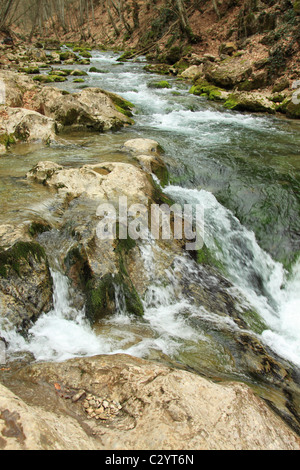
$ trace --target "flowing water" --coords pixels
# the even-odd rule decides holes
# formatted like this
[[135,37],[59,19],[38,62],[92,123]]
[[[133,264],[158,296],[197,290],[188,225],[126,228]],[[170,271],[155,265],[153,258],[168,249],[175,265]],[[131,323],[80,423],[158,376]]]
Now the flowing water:
[[[268,116],[227,111],[217,104],[189,94],[189,84],[168,76],[172,88],[160,90],[148,87],[149,83],[163,78],[144,72],[144,61],[119,63],[117,54],[94,52],[92,64],[102,71],[88,74],[84,86],[95,86],[118,93],[135,105],[134,126],[115,133],[62,135],[56,145],[46,148],[36,145],[20,145],[0,159],[0,174],[1,224],[29,219],[34,215],[44,216],[56,196],[44,187],[28,185],[24,176],[38,161],[49,160],[72,167],[102,161],[131,161],[121,147],[127,139],[140,137],[156,139],[165,150],[164,159],[169,168],[170,184],[164,190],[175,202],[199,204],[204,208],[205,244],[212,255],[221,274],[231,282],[230,293],[259,315],[259,320],[248,324],[252,334],[283,359],[290,362],[296,370],[300,365],[300,222],[299,214],[300,123]],[[72,357],[123,352],[137,356],[179,363],[216,376],[243,377],[243,370],[238,371],[226,338],[239,332],[239,326],[228,316],[221,316],[195,305],[189,296],[176,297],[178,271],[187,279],[197,279],[200,267],[186,255],[178,258],[167,274],[170,283],[162,284],[153,274],[153,248],[150,240],[140,247],[141,257],[150,282],[144,300],[145,314],[142,320],[134,318],[126,310],[123,291],[116,287],[116,313],[92,329],[85,318],[84,309],[75,308],[72,301],[72,291],[67,279],[60,271],[52,251],[52,273],[54,284],[54,310],[41,317],[31,329],[26,339],[12,331],[5,331],[11,357],[18,357],[26,351],[32,353],[35,359],[61,361]],[[56,85],[71,92],[83,86],[70,81]]]

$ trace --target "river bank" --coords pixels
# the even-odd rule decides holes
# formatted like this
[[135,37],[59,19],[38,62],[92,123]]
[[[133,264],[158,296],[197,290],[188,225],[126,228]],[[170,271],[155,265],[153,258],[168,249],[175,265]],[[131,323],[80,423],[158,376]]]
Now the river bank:
[[[76,87],[88,93],[84,86],[99,84],[111,92],[119,88],[128,111],[128,102],[132,102],[131,117],[121,113],[126,127],[103,135],[76,131],[72,136],[68,131],[56,136],[57,141],[45,147],[15,147],[26,150],[21,161],[11,145],[3,161],[4,175],[13,175],[4,167],[13,161],[15,165],[15,191],[11,185],[3,197],[22,189],[43,204],[32,207],[38,216],[39,228],[35,231],[27,209],[24,213],[8,200],[3,232],[6,248],[12,241],[36,242],[42,246],[48,266],[48,285],[52,287],[54,304],[47,306],[52,315],[42,315],[33,327],[28,323],[29,336],[9,336],[11,357],[27,351],[41,361],[73,357],[122,351],[189,368],[210,378],[236,379],[248,382],[264,398],[297,430],[299,397],[296,360],[297,340],[293,351],[287,349],[293,342],[285,342],[279,358],[265,342],[262,333],[272,332],[273,304],[276,300],[281,307],[283,300],[275,297],[272,273],[280,277],[284,272],[281,265],[269,258],[265,252],[260,250],[255,240],[206,190],[219,191],[221,178],[214,187],[211,173],[207,183],[203,180],[200,185],[207,189],[201,193],[196,170],[207,178],[209,167],[187,161],[196,155],[195,147],[190,146],[196,136],[202,138],[208,132],[217,139],[220,154],[220,138],[224,139],[225,133],[216,134],[216,127],[211,129],[212,122],[225,123],[225,132],[231,129],[242,134],[244,124],[248,139],[250,127],[256,139],[256,126],[264,129],[265,135],[278,133],[278,124],[255,115],[251,116],[210,108],[203,97],[198,98],[189,93],[189,87],[174,78],[169,79],[171,89],[157,89],[145,85],[157,79],[143,70],[144,63],[119,63],[117,55],[94,53],[94,63],[80,66],[85,82],[75,84],[72,77],[56,85],[55,96],[70,96],[59,91],[63,87],[70,93]],[[138,193],[134,190],[136,177],[128,184],[129,175],[141,174],[145,189],[149,183],[144,177],[162,168],[161,159],[168,165],[163,172],[159,171],[165,195],[178,200],[201,195],[216,218],[210,221],[215,240],[207,238],[210,256],[204,251],[196,263],[177,246],[167,247],[146,245],[123,247],[116,253],[113,246],[95,250],[94,238],[96,206],[92,204],[93,186],[86,178],[86,169],[96,179],[116,181],[109,189],[116,198],[131,188],[135,199]],[[80,310],[85,303],[86,274],[92,271],[98,284],[103,278],[103,260],[106,256],[108,272],[122,273],[122,292],[116,288],[111,292],[111,283],[101,288],[105,290],[109,316],[98,320],[91,331]],[[220,257],[216,248],[226,233],[228,223],[234,240],[227,250],[233,254],[238,239],[243,248],[235,259]],[[152,147],[133,152],[125,146],[126,141],[143,137],[157,139],[154,159]],[[241,300],[250,286],[247,301],[256,299],[259,315]],[[283,253],[296,255],[297,245],[290,249],[289,236],[284,236]],[[71,336],[60,343],[53,340],[58,332],[69,330]],[[293,190],[285,184],[279,198],[293,198]],[[259,170],[250,182],[257,195],[256,177],[260,185],[263,175]],[[288,147],[281,132],[280,137],[285,155],[290,151],[293,159],[293,147]],[[239,284],[237,273],[241,270],[238,260],[243,261],[244,285]],[[262,240],[266,243],[274,221],[270,221]],[[195,131],[194,124],[206,122],[210,127]],[[294,177],[282,168],[277,179]],[[215,223],[224,223],[219,240]],[[30,170],[37,180],[23,180]],[[34,86],[34,92],[39,96],[44,93],[40,86]],[[263,315],[259,304],[261,300],[268,303]],[[246,179],[239,179],[240,188],[245,191]],[[46,169],[35,164],[52,161]],[[158,158],[159,143],[166,152]],[[261,280],[257,285],[251,284],[258,274]],[[291,126],[287,139],[296,136]],[[171,128],[178,135],[170,141]],[[70,339],[74,346],[73,352],[66,344]],[[94,65],[99,71],[89,72],[90,65]],[[144,310],[143,317],[130,315]],[[151,186],[157,198],[157,188],[152,181]],[[71,66],[58,64],[55,70]],[[246,252],[250,269],[245,268]],[[94,311],[95,304],[89,301],[88,306]],[[77,184],[70,183],[76,174]],[[185,143],[179,148],[178,138]],[[87,341],[76,344],[80,337]],[[127,181],[128,188],[119,184]],[[225,262],[226,274],[221,270]],[[43,202],[50,197],[46,207]],[[186,126],[180,125],[184,118]],[[239,174],[235,165],[234,174]],[[278,227],[273,227],[274,236]]]

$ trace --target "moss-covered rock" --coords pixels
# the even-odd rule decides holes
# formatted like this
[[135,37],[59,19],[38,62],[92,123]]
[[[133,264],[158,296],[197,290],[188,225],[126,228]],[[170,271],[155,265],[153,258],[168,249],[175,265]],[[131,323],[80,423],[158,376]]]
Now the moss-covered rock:
[[255,112],[266,112],[272,114],[274,114],[276,110],[275,104],[271,101],[264,95],[260,93],[256,92],[235,92],[229,96],[224,104],[224,108],[233,110]]
[[228,95],[228,93],[224,90],[211,84],[205,80],[199,80],[196,81],[189,91],[189,93],[199,96],[203,96],[207,98],[212,101],[223,101],[227,99]]
[[54,80],[53,76],[45,75],[40,74],[42,75],[37,75],[33,77],[33,80],[40,83],[53,83],[54,81]]
[[11,325],[15,327],[18,331],[25,332],[33,322],[44,312],[49,311],[52,307],[52,280],[45,251],[38,243],[19,241],[10,248],[6,250],[0,247],[0,317]]
[[99,69],[95,67],[91,67],[89,70],[90,73],[108,73],[109,71],[105,69]]
[[66,52],[62,52],[58,55],[60,55],[60,60],[63,61],[69,60],[72,59],[76,59],[76,54],[73,53],[69,51],[64,51]]
[[40,72],[38,67],[21,67],[19,70],[19,72],[25,73],[29,75],[39,74]]
[[73,70],[71,73],[72,76],[79,77],[87,76],[88,75],[87,72],[86,72],[83,70]]
[[15,144],[16,143],[16,139],[14,134],[9,134],[3,133],[5,134],[0,135],[0,145],[4,146],[6,150],[7,149],[10,147],[10,146]]
[[166,64],[149,64],[144,67],[144,70],[148,72],[162,75],[166,75],[169,74],[170,69],[170,65]]
[[172,88],[172,87],[168,81],[163,80],[161,81],[156,81],[148,83],[148,87],[151,88],[159,89]]
[[205,79],[217,86],[224,88],[233,88],[242,82],[250,78],[252,71],[252,67],[250,63],[241,57],[236,57],[232,58],[229,58],[221,62],[220,64],[208,63],[205,70]]
[[[287,116],[291,118],[298,119],[300,118],[300,90],[299,92],[297,101],[296,99],[293,99],[288,101],[290,102],[286,103],[286,108],[285,106]],[[297,96],[293,97],[296,98],[296,97]],[[298,100],[298,104],[297,102]]]

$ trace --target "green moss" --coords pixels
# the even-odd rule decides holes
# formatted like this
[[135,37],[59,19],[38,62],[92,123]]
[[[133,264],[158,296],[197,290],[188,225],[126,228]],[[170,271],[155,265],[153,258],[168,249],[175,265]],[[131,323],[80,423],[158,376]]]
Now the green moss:
[[173,87],[169,84],[169,82],[162,80],[164,81],[154,82],[150,82],[148,85],[149,88],[162,89],[169,89]]
[[111,274],[106,274],[101,280],[98,285],[95,285],[95,280],[91,280],[87,282],[86,289],[87,298],[86,303],[86,312],[89,319],[92,323],[101,318],[110,312],[110,305],[114,300],[114,287],[113,283],[114,279]]
[[222,99],[222,89],[210,84],[205,80],[196,80],[194,84],[189,91],[190,94],[193,94],[197,96],[204,96],[210,100],[213,101],[218,101]]
[[60,60],[63,61],[70,59],[73,59],[74,58],[74,54],[70,52],[66,51],[68,52],[61,52],[59,53],[60,57]]
[[40,72],[38,67],[22,67],[19,69],[19,73],[20,72],[28,74],[39,74]]
[[109,70],[107,70],[99,69],[95,67],[91,67],[89,70],[90,73],[109,73]]
[[3,145],[7,150],[12,144],[13,146],[16,142],[16,140],[14,134],[4,134],[0,135],[0,144]]
[[108,91],[103,91],[112,101],[118,111],[125,115],[129,117],[133,117],[132,110],[134,108],[134,104],[113,93],[107,92]]
[[204,244],[202,248],[196,252],[197,258],[196,258],[198,263],[203,265],[207,265],[213,267],[215,267],[219,272],[224,273],[224,267],[220,261],[215,257],[205,244]]
[[34,237],[37,235],[48,231],[51,230],[51,226],[45,222],[32,222],[28,230],[29,234],[33,237]]
[[76,78],[78,79],[74,79],[73,82],[76,83],[83,83],[86,81],[84,79]]
[[239,103],[238,102],[231,94],[224,104],[224,107],[227,109],[233,110],[236,109]]
[[262,332],[269,328],[267,326],[257,312],[253,311],[254,310],[251,310],[247,311],[243,311],[240,315],[251,331],[253,331],[258,334],[262,334]]
[[129,51],[125,51],[117,60],[121,62],[124,61],[126,61],[132,58],[133,58],[137,51],[135,50],[127,50]]
[[73,76],[81,77],[82,76],[86,76],[88,75],[87,72],[86,72],[82,70],[75,70],[70,74]]
[[284,101],[286,97],[284,95],[276,94],[274,95],[269,97],[269,100],[275,103],[283,103],[283,101]]
[[66,77],[71,74],[70,73],[70,72],[66,70],[52,70],[47,74],[51,76]]
[[51,77],[53,82],[63,82],[67,81],[67,78],[64,76],[56,75],[52,75]]
[[31,256],[39,261],[42,259],[46,259],[46,255],[44,250],[39,244],[31,242],[18,242],[11,248],[9,250],[0,252],[0,276],[6,278],[10,270],[12,270],[20,276],[21,270],[21,262],[25,260],[28,262]]
[[33,77],[33,80],[38,82],[41,83],[53,83],[54,81],[53,77],[52,76],[42,75],[38,75]]

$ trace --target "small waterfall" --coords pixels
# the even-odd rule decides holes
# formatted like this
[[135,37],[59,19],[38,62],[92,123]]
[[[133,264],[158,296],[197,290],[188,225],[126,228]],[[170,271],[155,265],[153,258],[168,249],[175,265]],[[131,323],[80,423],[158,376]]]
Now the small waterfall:
[[9,344],[8,353],[11,357],[17,357],[25,352],[32,353],[37,361],[63,361],[73,357],[82,356],[91,356],[103,353],[109,353],[111,346],[109,342],[105,342],[94,333],[91,328],[85,317],[84,310],[78,310],[72,306],[69,281],[64,275],[57,271],[51,271],[53,282],[53,310],[48,313],[43,314],[32,327],[29,331],[27,340],[13,330],[5,330],[5,337]]
[[300,294],[299,290],[300,276],[300,261],[295,265],[293,272],[289,280],[283,265],[273,260],[270,255],[260,248],[253,233],[242,226],[237,218],[227,209],[222,206],[212,194],[204,190],[187,189],[175,186],[165,187],[165,192],[179,203],[200,204],[204,207],[205,240],[206,245],[223,267],[228,278],[233,284],[248,301],[250,306],[257,311],[269,327],[262,335],[262,340],[280,355],[300,366]]

